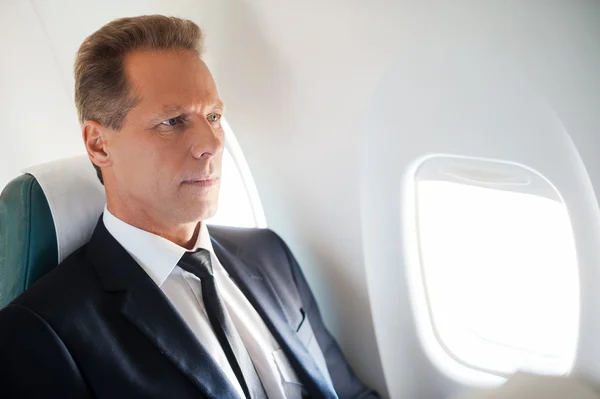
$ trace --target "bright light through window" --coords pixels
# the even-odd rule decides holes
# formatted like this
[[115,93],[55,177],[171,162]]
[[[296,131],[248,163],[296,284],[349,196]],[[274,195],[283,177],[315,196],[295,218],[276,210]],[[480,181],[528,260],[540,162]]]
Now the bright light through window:
[[223,155],[221,183],[220,189],[218,210],[215,216],[207,220],[208,224],[218,225],[244,227],[256,227],[256,222],[254,213],[248,192],[244,183],[242,176],[229,151],[225,150]]
[[519,369],[540,373],[564,374],[569,372],[574,359],[578,331],[579,309],[579,286],[574,239],[566,206],[560,201],[528,193],[432,179],[417,181],[417,224],[422,272],[432,325],[439,343],[453,359],[469,367],[501,375],[509,375]]
[[238,227],[256,227],[263,228],[267,226],[260,199],[249,168],[239,144],[227,121],[222,118],[221,123],[224,133],[226,142],[222,160],[221,181],[218,210],[214,217],[207,220],[208,224]]

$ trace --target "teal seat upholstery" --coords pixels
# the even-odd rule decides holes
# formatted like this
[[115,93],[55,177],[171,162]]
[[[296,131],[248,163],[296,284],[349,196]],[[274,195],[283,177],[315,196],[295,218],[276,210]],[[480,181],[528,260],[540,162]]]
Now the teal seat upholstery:
[[86,155],[35,166],[27,170],[4,187],[0,195],[0,310],[57,265],[72,252],[88,241],[103,209],[105,201],[103,189]]
[[12,181],[6,186],[0,195],[0,308],[4,307],[38,279],[57,265],[58,258],[57,247],[57,239],[52,215],[45,195],[35,177],[29,174],[23,174]]

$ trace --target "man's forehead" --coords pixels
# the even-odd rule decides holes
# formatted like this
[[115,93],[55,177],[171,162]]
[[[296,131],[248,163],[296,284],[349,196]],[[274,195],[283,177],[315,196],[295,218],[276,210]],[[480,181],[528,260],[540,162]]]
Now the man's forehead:
[[132,53],[126,57],[125,62],[127,77],[131,85],[131,90],[136,93],[142,104],[152,105],[153,110],[167,112],[210,105],[215,108],[223,106],[218,94],[216,85],[209,70],[196,54],[190,51],[180,50],[178,51],[141,51]]
[[196,92],[195,94],[209,95],[216,92],[216,85],[208,68],[200,58],[195,53],[185,50],[178,50],[174,51],[137,51],[127,55],[124,60],[124,64],[128,80],[142,92],[152,91],[165,92],[176,90],[191,92]]

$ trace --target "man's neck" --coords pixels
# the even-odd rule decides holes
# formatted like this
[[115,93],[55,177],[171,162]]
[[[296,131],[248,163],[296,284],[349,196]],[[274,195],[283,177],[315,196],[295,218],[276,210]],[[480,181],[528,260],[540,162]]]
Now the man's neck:
[[107,201],[107,208],[110,213],[117,218],[126,223],[137,228],[162,237],[186,249],[192,249],[196,243],[200,232],[201,222],[178,224],[168,226],[154,218],[147,212],[140,210],[136,212],[128,212],[126,208],[117,206],[109,201]]

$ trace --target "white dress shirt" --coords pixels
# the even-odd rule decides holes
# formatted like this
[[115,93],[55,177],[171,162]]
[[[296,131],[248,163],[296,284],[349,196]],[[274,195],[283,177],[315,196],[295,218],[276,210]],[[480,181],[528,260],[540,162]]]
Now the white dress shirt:
[[[176,265],[187,250],[164,238],[132,226],[115,217],[105,208],[103,220],[107,230],[137,262],[160,288],[173,305],[204,347],[223,371],[237,391],[240,397],[244,399],[244,393],[211,326],[202,299],[200,279]],[[202,247],[210,252],[215,281],[226,307],[248,351],[268,397],[275,399],[290,399],[300,397],[301,385],[295,373],[277,342],[260,316],[230,277],[217,258],[214,252],[207,227],[202,223],[194,250]]]

